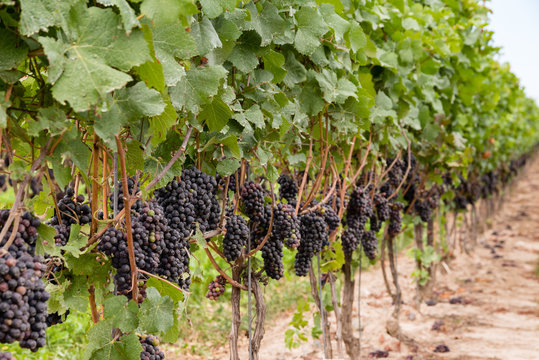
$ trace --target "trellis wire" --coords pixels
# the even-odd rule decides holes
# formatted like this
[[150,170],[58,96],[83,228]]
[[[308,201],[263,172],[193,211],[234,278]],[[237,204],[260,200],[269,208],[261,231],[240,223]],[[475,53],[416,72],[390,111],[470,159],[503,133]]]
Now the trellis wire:
[[324,314],[324,305],[322,295],[321,269],[321,264],[320,266],[321,260],[320,253],[318,253],[317,256],[318,279],[319,294],[320,308],[321,323],[322,329],[323,341],[324,359],[328,358],[327,357],[326,332],[326,320]]

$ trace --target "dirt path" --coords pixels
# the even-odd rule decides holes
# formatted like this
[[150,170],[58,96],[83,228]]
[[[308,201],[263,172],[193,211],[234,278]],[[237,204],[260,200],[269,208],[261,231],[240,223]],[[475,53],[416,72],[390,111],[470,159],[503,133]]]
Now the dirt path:
[[[404,333],[413,338],[420,344],[419,349],[411,349],[388,335],[385,329],[385,323],[392,311],[391,300],[386,293],[379,265],[362,275],[361,317],[363,326],[362,343],[362,359],[370,358],[369,353],[378,350],[388,351],[388,359],[495,359],[528,360],[539,359],[539,279],[535,273],[539,258],[539,159],[536,160],[507,197],[505,206],[492,221],[492,228],[479,238],[479,244],[470,254],[458,253],[455,259],[448,264],[447,271],[439,272],[433,307],[423,303],[419,312],[412,306],[415,286],[410,276],[414,268],[414,262],[403,254],[398,259],[398,267],[404,302],[401,314],[401,326]],[[303,343],[298,349],[290,350],[285,348],[284,335],[292,314],[284,314],[274,326],[267,328],[260,355],[260,360],[287,360],[291,359],[314,360],[323,359],[320,342]],[[228,359],[227,348],[216,349],[209,359]],[[247,359],[246,339],[241,339],[241,359]],[[450,351],[442,354],[433,351],[437,345],[446,345]],[[334,359],[346,359],[345,355],[339,356],[333,343]],[[336,326],[332,320],[333,339]],[[358,323],[356,311],[354,322]]]

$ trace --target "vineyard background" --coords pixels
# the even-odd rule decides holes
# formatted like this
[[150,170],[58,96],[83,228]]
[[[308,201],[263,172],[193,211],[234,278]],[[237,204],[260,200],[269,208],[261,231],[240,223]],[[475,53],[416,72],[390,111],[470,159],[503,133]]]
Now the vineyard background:
[[231,0],[96,0],[0,1],[0,344],[0,359],[151,359],[200,358],[224,359],[318,358],[533,358],[539,349],[530,345],[537,336],[537,243],[532,224],[537,215],[535,205],[539,108],[526,94],[508,65],[499,63],[488,22],[488,3],[474,0],[239,1]]

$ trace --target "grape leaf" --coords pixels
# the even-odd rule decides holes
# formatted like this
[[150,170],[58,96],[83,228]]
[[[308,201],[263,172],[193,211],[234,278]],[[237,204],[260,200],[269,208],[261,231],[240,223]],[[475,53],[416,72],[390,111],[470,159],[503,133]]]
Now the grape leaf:
[[177,85],[169,89],[172,103],[175,109],[179,112],[184,107],[195,114],[199,113],[201,104],[212,103],[212,97],[218,93],[219,87],[227,72],[222,66],[218,65],[192,69],[186,72]]
[[140,328],[149,333],[165,333],[170,329],[173,324],[174,317],[173,312],[174,306],[174,302],[170,297],[166,296],[162,297],[156,288],[150,287],[146,291],[147,297],[141,305],[139,312]]
[[[172,86],[178,83],[185,74],[185,70],[176,60],[176,58],[185,59],[198,55],[197,45],[193,37],[181,26],[177,24],[156,25],[151,31],[153,36],[153,45],[155,52],[155,56],[162,66],[165,82],[167,86]],[[150,31],[148,28],[146,32]]]
[[166,24],[177,23],[179,19],[180,15],[192,15],[198,13],[198,9],[192,0],[144,0],[141,5],[141,13],[143,13],[157,25]]
[[140,354],[143,350],[139,340],[136,334],[132,333],[128,335],[123,335],[117,339],[113,338],[113,324],[112,320],[104,320],[95,324],[90,330],[88,334],[89,343],[85,349],[84,358],[86,360],[140,360]]
[[[67,42],[57,41],[50,38],[40,37],[39,41],[43,44],[45,52],[51,63],[56,62],[52,77],[47,80],[54,84],[52,88],[53,95],[62,105],[67,101],[77,111],[84,111],[100,101],[108,93],[125,85],[132,77],[121,71],[126,71],[151,59],[146,42],[141,31],[134,31],[129,37],[121,30],[118,16],[110,9],[101,9],[93,7],[82,10],[72,11],[72,33]],[[77,91],[73,91],[73,84],[77,84]]]
[[295,16],[297,23],[297,30],[294,42],[296,50],[305,55],[311,55],[320,45],[320,37],[326,33],[329,29],[323,18],[316,9],[308,6],[301,7],[296,13]]
[[119,10],[126,33],[130,35],[132,28],[141,26],[137,18],[134,10],[130,7],[129,3],[125,0],[97,0],[97,2],[105,6],[116,6]]
[[232,112],[226,104],[219,98],[215,97],[211,103],[209,104],[202,105],[202,109],[199,115],[199,120],[206,122],[210,131],[220,131],[228,122],[232,116]]
[[205,55],[214,49],[222,46],[221,41],[212,23],[208,18],[204,17],[200,22],[194,22],[191,26],[191,30],[190,34],[194,39],[197,45],[198,49],[198,53],[201,55]]
[[47,30],[48,27],[53,26],[57,26],[64,29],[68,29],[69,18],[69,14],[72,6],[76,4],[82,4],[83,0],[20,0],[22,10],[19,28],[22,34],[28,36],[38,32],[40,30]]
[[0,29],[0,70],[9,70],[15,68],[24,60],[25,60],[28,52],[28,48],[25,42],[18,42],[17,37],[10,32],[4,29]]
[[106,320],[112,320],[112,325],[124,332],[129,332],[135,330],[138,325],[138,320],[137,316],[138,312],[138,305],[132,300],[125,297],[125,296],[120,295],[118,296],[110,296],[104,300],[104,316]]

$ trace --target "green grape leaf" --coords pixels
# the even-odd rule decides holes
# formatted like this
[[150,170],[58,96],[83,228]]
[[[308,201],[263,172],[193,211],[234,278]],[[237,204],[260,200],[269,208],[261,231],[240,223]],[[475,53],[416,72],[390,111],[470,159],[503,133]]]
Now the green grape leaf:
[[222,46],[221,41],[212,23],[208,18],[204,17],[200,22],[194,22],[191,27],[191,31],[190,33],[197,45],[198,49],[198,53],[201,55],[205,55],[214,49]]
[[82,0],[20,0],[22,10],[19,28],[22,34],[28,36],[36,33],[40,30],[47,30],[48,27],[53,26],[57,26],[64,29],[68,28],[70,12],[72,6],[82,4]]
[[149,287],[156,288],[161,296],[167,296],[171,298],[174,302],[176,304],[183,300],[184,297],[182,292],[172,286],[166,282],[156,278],[150,277],[147,281],[146,286]]
[[174,308],[174,302],[170,297],[166,296],[162,297],[156,288],[150,287],[146,291],[147,297],[141,305],[139,312],[140,328],[149,333],[165,333],[170,329],[173,324],[174,316],[173,312]]
[[11,105],[11,101],[5,99],[5,93],[4,91],[0,91],[0,128],[6,128],[7,126],[7,112],[6,114],[7,108]]
[[264,2],[260,14],[258,12],[254,3],[255,2],[250,2],[246,7],[251,16],[250,28],[256,31],[261,36],[261,42],[260,46],[264,47],[270,44],[275,36],[283,35],[288,28],[287,23],[281,16],[278,9],[270,2]]
[[135,140],[131,140],[133,141],[127,143],[126,160],[126,165],[128,174],[132,176],[136,173],[136,170],[143,170],[144,166],[144,161],[142,145],[141,143]]
[[17,37],[10,32],[4,29],[0,29],[0,70],[9,70],[15,68],[24,60],[25,60],[28,52],[28,48],[25,42],[18,41]]
[[212,102],[208,104],[202,105],[202,109],[199,114],[199,121],[206,121],[207,124],[210,131],[220,131],[228,122],[232,116],[232,112],[226,104],[219,98],[215,97]]
[[221,83],[227,72],[222,66],[218,65],[192,69],[186,72],[177,85],[169,89],[171,98],[172,104],[177,111],[181,111],[184,107],[195,114],[199,113],[201,104],[211,103],[213,98],[218,92]]
[[154,136],[152,139],[152,143],[155,144],[155,142],[161,142],[166,136],[168,131],[172,126],[176,124],[177,114],[168,97],[168,95],[165,101],[166,105],[165,109],[162,114],[150,118],[149,120],[151,132]]
[[140,7],[141,13],[143,13],[157,25],[177,23],[179,20],[180,16],[194,15],[199,12],[192,0],[144,0]]
[[134,332],[130,334],[122,336],[118,338],[113,338],[113,324],[112,320],[104,320],[95,324],[90,330],[88,334],[89,343],[85,349],[84,360],[140,360],[140,355],[143,349],[137,336]]
[[[69,38],[69,42],[55,41],[49,38],[40,37],[39,41],[43,44],[45,52],[50,62],[58,61],[54,74],[48,81],[54,84],[52,88],[53,96],[61,103],[69,102],[75,111],[85,111],[104,98],[107,93],[122,87],[131,80],[131,76],[121,71],[126,71],[151,59],[146,42],[141,31],[134,31],[129,37],[121,30],[119,17],[110,9],[103,9],[92,7],[72,12],[72,34]],[[77,91],[73,91],[73,84],[77,84]]]
[[60,256],[61,252],[60,248],[56,246],[54,238],[56,235],[56,230],[52,226],[41,223],[37,229],[38,231],[38,236],[36,244],[36,254],[41,255],[48,254],[52,256]]
[[306,76],[307,72],[305,68],[296,58],[293,52],[288,52],[286,58],[284,66],[285,71],[286,69],[286,74],[283,80],[288,87],[292,87],[296,84],[304,81],[308,78]]
[[201,0],[200,3],[202,7],[204,13],[208,18],[212,19],[217,17],[222,14],[225,10],[229,10],[229,11],[233,10],[236,4],[236,0]]
[[328,25],[334,31],[336,40],[340,42],[344,39],[345,33],[350,29],[351,25],[347,20],[336,14],[334,4],[320,4],[320,12],[323,16],[324,20]]
[[361,49],[367,46],[367,39],[365,34],[361,26],[354,22],[353,22],[347,35],[349,40],[350,46],[353,52],[356,52]]
[[305,55],[312,55],[320,45],[320,37],[326,33],[329,29],[323,18],[315,8],[307,6],[303,6],[294,14],[297,22],[297,30],[294,42],[296,50]]
[[82,227],[78,224],[71,225],[70,234],[67,244],[64,246],[62,246],[62,249],[67,252],[74,257],[77,258],[79,257],[81,253],[80,249],[87,244],[87,237],[80,232]]
[[138,305],[132,300],[121,295],[119,296],[110,296],[105,299],[104,304],[104,314],[105,320],[112,320],[112,325],[124,332],[129,332],[135,330],[138,326],[138,320],[137,316],[138,312]]
[[130,35],[132,28],[141,26],[137,18],[134,10],[130,7],[129,3],[125,0],[97,0],[97,2],[105,6],[116,6],[119,10],[126,33]]
[[87,276],[84,275],[80,276],[72,276],[72,277],[64,293],[64,300],[66,307],[79,311],[83,312],[87,311],[88,307],[88,298],[89,294],[88,289]]
[[132,121],[138,121],[144,116],[155,116],[161,114],[165,108],[165,103],[160,93],[153,89],[149,89],[144,82],[138,82],[132,87],[120,89],[107,97],[108,110],[101,113],[101,118],[96,120],[94,128],[97,134],[111,147],[115,149],[115,143],[114,136],[119,133],[121,127]]
[[28,127],[28,134],[32,136],[40,136],[44,130],[48,130],[48,131],[51,136],[55,136],[60,134],[67,128],[71,125],[67,119],[66,114],[64,110],[57,106],[48,107],[39,109],[37,117],[37,121],[33,121],[29,122]]
[[272,82],[275,83],[279,83],[283,80],[287,73],[286,69],[282,68],[285,62],[284,56],[280,53],[271,50],[263,56],[262,59],[264,63],[264,68],[272,73],[273,77]]
[[224,159],[217,164],[217,171],[220,175],[224,177],[232,175],[240,166],[240,162],[236,159]]

